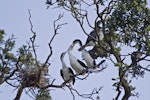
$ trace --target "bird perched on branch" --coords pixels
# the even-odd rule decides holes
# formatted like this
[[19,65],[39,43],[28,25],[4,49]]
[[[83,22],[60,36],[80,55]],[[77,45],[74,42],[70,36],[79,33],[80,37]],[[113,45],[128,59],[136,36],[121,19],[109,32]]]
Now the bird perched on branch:
[[74,46],[74,44],[71,44],[68,49],[68,53],[71,67],[74,69],[77,75],[82,75],[88,72],[86,70],[87,67],[83,62],[78,59],[73,55],[72,50]]
[[85,44],[81,47],[80,46],[79,51],[83,50],[85,47],[90,46],[95,46],[95,45],[97,41],[101,41],[104,37],[104,35],[102,31],[102,28],[99,26],[101,22],[99,21],[98,21],[95,26],[94,30],[91,32],[90,33],[88,36],[88,37]]
[[75,77],[73,71],[70,67],[67,67],[66,63],[65,65],[64,57],[66,53],[67,52],[63,52],[60,57],[60,59],[62,63],[62,70],[61,68],[60,73],[65,82],[71,82],[72,80],[73,84],[74,86],[75,81]]
[[[87,65],[88,68],[92,68],[92,67],[96,66],[96,64],[95,59],[92,58],[88,51],[86,51],[83,47],[82,52],[82,57],[85,61]],[[73,46],[78,43],[80,46],[81,47],[82,47],[82,43],[79,39],[75,39],[77,40],[74,40],[72,44],[73,44]]]
[[[82,52],[82,57],[85,61],[87,65],[88,68],[93,68],[91,69],[98,68],[103,62],[104,64],[105,60],[101,61],[99,64],[96,64],[96,62],[94,58],[93,59],[89,52],[85,49],[83,49]],[[77,40],[74,40],[72,44],[74,46],[77,42],[80,46],[81,47],[82,47],[82,43],[79,39],[75,39]]]

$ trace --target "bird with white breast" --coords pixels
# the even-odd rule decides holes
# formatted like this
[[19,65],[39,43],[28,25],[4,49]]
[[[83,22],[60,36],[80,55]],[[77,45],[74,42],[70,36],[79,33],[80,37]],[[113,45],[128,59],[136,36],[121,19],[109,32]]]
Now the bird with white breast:
[[66,52],[63,52],[60,57],[60,59],[62,63],[62,70],[61,68],[60,73],[63,79],[66,83],[68,82],[72,82],[74,86],[75,80],[75,76],[73,71],[69,66],[68,68],[64,60],[64,55],[65,57]]

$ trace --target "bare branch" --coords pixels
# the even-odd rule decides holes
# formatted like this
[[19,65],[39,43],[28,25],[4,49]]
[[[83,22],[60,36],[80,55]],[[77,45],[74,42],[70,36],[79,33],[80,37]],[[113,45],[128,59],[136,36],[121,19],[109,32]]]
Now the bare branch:
[[33,31],[33,25],[31,21],[31,15],[30,10],[28,10],[29,16],[29,20],[31,27],[31,31],[33,34],[33,35],[30,39],[33,50],[35,58],[35,59],[37,66],[39,66],[38,62],[37,57],[35,46],[36,32]]
[[[34,92],[33,88],[30,88],[29,86],[28,91],[25,89],[26,94],[31,98],[34,100],[35,100],[35,97],[32,97],[36,94],[32,92]],[[31,95],[29,93],[30,91]]]
[[[78,91],[78,90],[71,88],[69,88],[71,92],[72,91],[73,91],[77,93],[78,96],[79,94],[79,96],[84,98],[88,98],[92,100],[94,100],[94,98],[92,96],[96,94],[100,94],[99,93],[102,89],[104,87],[101,87],[97,89],[95,87],[92,92],[88,94],[80,94]],[[72,92],[72,93],[73,93],[74,92]]]
[[139,66],[140,68],[150,72],[150,69],[148,69],[150,66],[149,64],[146,68],[145,68],[141,66]]
[[54,29],[54,33],[49,43],[48,43],[50,51],[50,52],[43,66],[45,66],[48,62],[53,53],[52,46],[51,47],[52,42],[57,34],[58,34],[58,31],[61,27],[62,26],[66,24],[68,23],[66,23],[58,24],[56,27],[56,22],[62,19],[63,18],[63,14],[60,14],[56,20],[55,19],[53,23]]

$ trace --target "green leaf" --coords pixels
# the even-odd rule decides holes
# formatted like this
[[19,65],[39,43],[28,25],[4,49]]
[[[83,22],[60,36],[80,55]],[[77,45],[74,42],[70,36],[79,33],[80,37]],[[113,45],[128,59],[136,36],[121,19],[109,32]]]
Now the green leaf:
[[133,3],[135,6],[138,6],[138,4],[136,0],[134,0]]
[[6,56],[6,59],[10,59],[14,58],[14,55],[12,53],[8,53],[8,51],[5,56]]
[[0,41],[2,41],[4,37],[4,30],[0,30]]
[[116,50],[119,55],[120,53],[121,49],[122,48],[118,47],[114,49]]
[[150,25],[148,25],[147,30],[148,31],[150,31]]

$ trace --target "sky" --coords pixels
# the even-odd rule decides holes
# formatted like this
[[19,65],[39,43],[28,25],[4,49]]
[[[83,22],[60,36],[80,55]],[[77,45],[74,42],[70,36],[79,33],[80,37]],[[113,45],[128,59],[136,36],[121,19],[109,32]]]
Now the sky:
[[[4,29],[8,37],[12,35],[10,34],[14,34],[16,38],[16,47],[14,51],[18,49],[20,47],[27,42],[32,35],[30,28],[28,9],[30,9],[32,17],[31,18],[32,23],[34,28],[32,29],[37,32],[36,33],[37,35],[36,42],[39,46],[38,51],[37,49],[38,58],[41,62],[45,61],[49,53],[49,50],[48,43],[53,35],[54,30],[53,29],[53,22],[61,12],[62,15],[64,12],[64,17],[57,23],[69,23],[66,25],[62,26],[55,38],[53,42],[52,41],[53,54],[49,61],[51,64],[49,71],[49,74],[56,80],[53,84],[60,84],[64,81],[63,80],[60,75],[61,64],[60,59],[60,54],[64,51],[66,51],[74,39],[81,39],[83,43],[84,43],[86,39],[86,35],[82,32],[78,24],[70,15],[70,13],[64,11],[59,9],[45,9],[48,7],[44,4],[46,0],[15,0],[11,1],[5,0],[1,0],[0,13],[1,11],[0,20],[0,29]],[[116,78],[117,74],[117,68],[114,68],[112,64],[108,62],[107,61],[108,68],[102,72],[90,74],[90,76],[85,80],[76,80],[75,85],[72,87],[76,89],[81,93],[89,93],[95,88],[97,88],[103,86],[105,87],[99,93],[101,100],[112,100],[112,98],[116,96],[115,89],[116,88],[112,87],[113,83],[111,79]],[[137,87],[136,92],[140,92],[140,98],[133,98],[133,97],[129,100],[147,100],[149,97],[149,88],[150,78],[149,80],[150,74],[146,73],[144,77],[145,78],[139,78],[138,80],[134,80],[132,84]],[[66,90],[60,89],[50,88],[50,92],[53,100],[72,100],[72,96],[70,92],[67,88],[63,88]],[[4,84],[0,86],[0,100],[13,100],[13,99],[16,95],[17,90],[13,88],[12,88],[6,84]],[[75,56],[81,59],[81,55],[78,51],[77,53],[77,49],[80,46],[76,46],[74,50]],[[24,93],[26,92],[24,92],[21,98],[21,100],[32,100],[29,96]],[[91,11],[90,15],[91,21],[95,19],[91,18],[96,16],[94,16],[94,11],[91,9],[86,8]],[[89,100],[80,97],[76,95],[76,100]],[[65,57],[66,64],[69,66],[68,54]],[[85,31],[89,32],[92,30],[88,27]],[[98,58],[97,62],[101,60],[102,60],[102,58]]]

